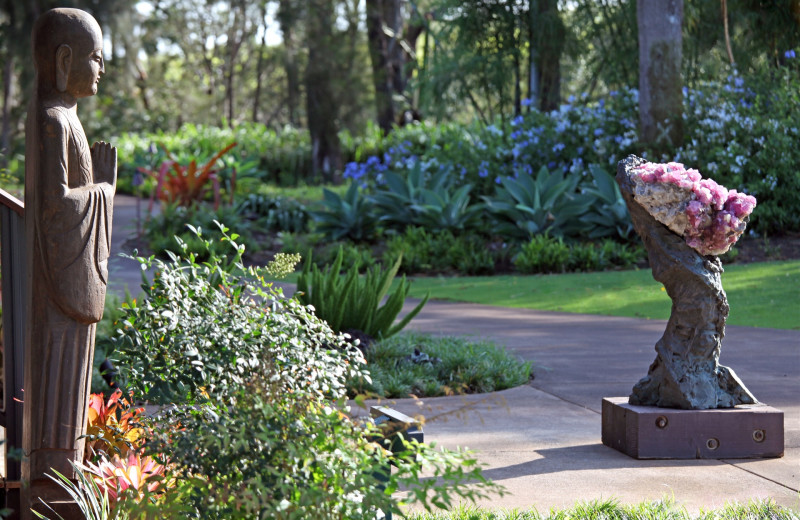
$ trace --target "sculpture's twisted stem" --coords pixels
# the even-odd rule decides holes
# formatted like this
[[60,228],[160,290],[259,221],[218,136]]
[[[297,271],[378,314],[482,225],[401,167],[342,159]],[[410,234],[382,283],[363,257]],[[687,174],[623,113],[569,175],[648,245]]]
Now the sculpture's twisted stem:
[[654,218],[634,200],[630,170],[644,161],[633,155],[619,163],[616,179],[628,206],[634,227],[642,239],[647,250],[654,278],[663,284],[672,301],[671,315],[663,336],[656,344],[657,357],[649,369],[648,375],[637,383],[629,400],[631,404],[648,405],[689,409],[729,408],[739,404],[754,404],[756,400],[731,369],[719,364],[720,345],[725,333],[725,323],[729,310],[726,296],[721,284],[722,265],[717,257],[703,257],[686,244],[684,240]]

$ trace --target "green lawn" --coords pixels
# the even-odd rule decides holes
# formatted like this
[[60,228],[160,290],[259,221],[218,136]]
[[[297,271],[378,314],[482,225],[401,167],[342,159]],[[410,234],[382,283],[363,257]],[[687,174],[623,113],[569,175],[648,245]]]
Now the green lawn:
[[[659,319],[668,319],[670,311],[670,300],[661,284],[653,279],[649,269],[641,270],[530,276],[514,275],[483,277],[414,277],[410,296],[421,297],[429,290],[433,299],[470,302],[491,305],[542,310]],[[726,266],[722,280],[731,308],[728,324],[771,328],[800,330],[800,260],[779,262],[769,262]]]

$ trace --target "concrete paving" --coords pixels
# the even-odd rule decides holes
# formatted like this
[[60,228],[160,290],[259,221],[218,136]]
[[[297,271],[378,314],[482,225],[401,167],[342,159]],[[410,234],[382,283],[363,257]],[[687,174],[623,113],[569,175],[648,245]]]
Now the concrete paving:
[[[581,500],[615,498],[626,504],[670,497],[690,511],[719,507],[728,502],[770,498],[780,505],[800,511],[800,332],[728,326],[720,362],[732,368],[760,401],[785,412],[785,457],[777,459],[751,460],[636,460],[601,444],[601,398],[628,395],[633,385],[644,375],[655,356],[654,345],[665,329],[664,321],[544,312],[431,300],[407,328],[431,334],[469,336],[492,339],[522,359],[534,362],[534,379],[527,385],[493,394],[425,399],[421,402],[408,399],[393,401],[393,406],[409,415],[425,415],[425,440],[448,448],[469,447],[485,466],[485,475],[506,487],[508,494],[481,503],[491,508],[536,508],[543,512],[553,507],[568,507]],[[135,200],[119,195],[115,202],[114,239],[116,252],[130,233],[135,232]],[[111,289],[119,291],[126,285],[136,293],[142,276],[131,260],[115,259],[111,263]]]

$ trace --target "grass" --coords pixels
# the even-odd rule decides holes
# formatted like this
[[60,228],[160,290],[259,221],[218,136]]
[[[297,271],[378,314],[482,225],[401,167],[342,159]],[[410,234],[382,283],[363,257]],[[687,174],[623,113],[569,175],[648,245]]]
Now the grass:
[[348,184],[336,185],[329,184],[323,185],[303,185],[292,187],[282,187],[262,182],[258,182],[255,186],[246,186],[241,190],[243,194],[250,194],[253,188],[260,194],[272,197],[282,197],[296,200],[304,204],[313,204],[323,200],[323,190],[325,189],[344,195],[348,187]]
[[[642,270],[522,276],[514,275],[483,277],[417,277],[413,279],[410,296],[420,298],[429,291],[434,299],[470,302],[490,305],[550,311],[657,319],[668,319],[672,305],[662,285],[653,279],[650,269]],[[768,262],[726,266],[722,279],[731,309],[727,324],[782,329],[800,329],[800,260],[778,262]]]
[[[451,337],[436,337],[413,333],[403,333],[375,344],[366,352],[371,381],[357,380],[349,382],[351,395],[364,394],[370,397],[401,398],[413,395],[419,397],[429,397],[458,394],[491,392],[517,386],[527,382],[530,376],[531,366],[530,362],[521,362],[493,343],[485,340],[474,341]],[[410,359],[416,348],[429,358],[436,358],[440,361],[415,363]]]
[[782,508],[769,501],[752,501],[746,504],[731,504],[717,510],[703,511],[695,515],[690,515],[683,508],[676,506],[671,500],[644,502],[632,505],[622,505],[613,500],[580,503],[569,509],[553,510],[545,514],[541,514],[535,510],[522,511],[518,510],[497,511],[467,506],[459,506],[447,512],[439,513],[412,513],[407,516],[408,520],[800,520],[800,516],[797,512]]

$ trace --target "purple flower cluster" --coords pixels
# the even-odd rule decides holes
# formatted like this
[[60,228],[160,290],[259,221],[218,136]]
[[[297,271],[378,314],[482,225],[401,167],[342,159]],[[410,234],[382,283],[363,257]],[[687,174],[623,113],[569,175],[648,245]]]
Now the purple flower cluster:
[[738,239],[744,230],[749,217],[756,205],[755,197],[733,190],[729,190],[710,179],[703,179],[698,171],[693,169],[685,169],[683,164],[675,162],[660,164],[648,162],[640,166],[633,172],[646,183],[653,184],[657,183],[672,184],[686,191],[690,198],[686,204],[685,211],[688,218],[688,224],[683,234],[688,245],[703,255],[719,255],[727,251]]

